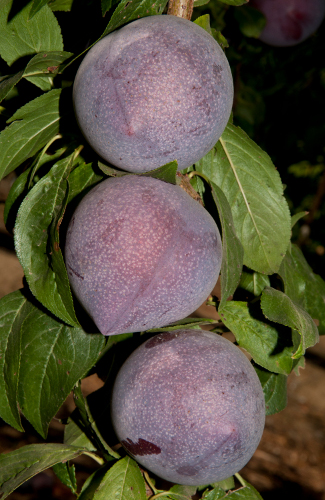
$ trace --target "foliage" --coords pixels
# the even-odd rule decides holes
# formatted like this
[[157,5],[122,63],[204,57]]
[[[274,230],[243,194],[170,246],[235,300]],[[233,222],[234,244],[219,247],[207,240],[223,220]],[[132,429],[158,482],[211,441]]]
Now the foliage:
[[[27,446],[0,457],[0,496],[4,499],[23,482],[50,466],[64,483],[76,494],[75,469],[68,462],[83,453],[90,454],[101,466],[88,479],[78,494],[79,500],[117,497],[122,500],[146,498],[145,481],[155,496],[168,499],[189,500],[197,488],[174,485],[169,490],[157,489],[155,480],[139,468],[133,459],[112,449],[117,443],[112,431],[104,435],[101,423],[103,411],[109,412],[109,395],[114,374],[127,354],[144,339],[138,333],[104,338],[75,302],[71,293],[61,252],[67,221],[81,197],[92,187],[108,175],[126,175],[109,165],[104,165],[85,142],[79,131],[73,114],[71,88],[81,55],[102,36],[139,17],[162,14],[167,2],[143,0],[83,0],[31,0],[22,7],[20,0],[0,0],[0,95],[1,101],[0,178],[15,170],[18,175],[6,202],[5,219],[9,231],[14,230],[16,250],[27,278],[24,288],[0,300],[0,418],[21,432],[27,419],[44,439],[47,435],[49,423],[72,389],[76,395],[77,408],[68,421],[63,444],[46,443]],[[265,47],[256,39],[264,21],[251,15],[243,0],[227,0],[212,2],[197,0],[193,17],[224,46],[230,45],[226,53],[232,65],[236,82],[234,125],[230,122],[215,147],[195,165],[184,172],[221,228],[223,241],[223,262],[221,272],[221,298],[214,297],[221,319],[216,329],[219,334],[229,329],[234,333],[237,343],[251,355],[265,395],[267,415],[285,408],[287,375],[298,365],[303,364],[304,351],[318,341],[317,322],[320,334],[325,334],[325,283],[310,267],[300,249],[290,241],[292,232],[296,239],[302,211],[310,207],[290,186],[294,175],[313,184],[323,175],[324,161],[319,152],[302,165],[292,151],[297,144],[288,131],[289,153],[283,154],[284,129],[279,123],[278,140],[271,143],[269,126],[261,127],[263,115],[270,118],[278,90],[288,92],[296,99],[294,82],[299,86],[307,71],[297,77],[285,73],[286,58],[308,60],[308,53],[320,51],[317,39],[285,54]],[[240,478],[241,486],[236,489],[234,483],[207,485],[199,490],[205,500],[228,498],[261,498],[254,488]],[[97,398],[83,398],[79,381],[92,371],[101,359],[106,361],[105,385]],[[146,174],[174,183],[179,181],[174,163]],[[171,327],[196,327],[214,322],[208,318],[200,320],[188,318]],[[307,153],[323,125],[309,123],[311,138],[301,149]],[[289,208],[298,207],[293,230]],[[273,162],[260,146],[265,147],[281,168],[277,170]],[[279,171],[288,185],[285,198]],[[321,209],[318,205],[314,217],[319,220]],[[75,25],[79,25],[78,38],[74,33]],[[258,146],[251,137],[260,137]],[[283,167],[293,164],[287,173]],[[324,86],[324,78],[316,84]],[[314,72],[308,78],[317,79]]]

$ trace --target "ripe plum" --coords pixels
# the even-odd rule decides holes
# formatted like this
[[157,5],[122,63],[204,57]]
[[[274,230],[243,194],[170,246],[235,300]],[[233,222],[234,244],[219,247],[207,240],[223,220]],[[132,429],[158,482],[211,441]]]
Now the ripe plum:
[[222,480],[237,472],[250,460],[260,441],[265,424],[265,407],[263,391],[255,370],[241,350],[228,340],[216,334],[202,330],[180,330],[161,333],[151,338],[134,351],[120,369],[113,388],[111,412],[114,429],[124,448],[143,466],[165,480],[188,485],[208,484]]
[[192,22],[170,15],[157,15],[139,19],[106,36],[91,49],[82,62],[75,78],[73,93],[76,118],[85,137],[94,150],[108,162],[130,172],[145,172],[156,168],[176,159],[180,169],[190,166],[204,156],[216,143],[228,122],[233,100],[233,83],[229,64],[220,46],[204,29]]

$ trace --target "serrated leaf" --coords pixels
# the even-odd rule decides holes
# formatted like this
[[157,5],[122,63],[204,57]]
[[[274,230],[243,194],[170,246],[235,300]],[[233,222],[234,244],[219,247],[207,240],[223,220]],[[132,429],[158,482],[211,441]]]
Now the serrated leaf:
[[97,360],[105,341],[101,334],[87,334],[80,328],[68,327],[45,313],[40,306],[30,300],[21,290],[5,297],[1,301],[1,321],[4,325],[1,329],[1,344],[4,367],[3,375],[0,379],[1,407],[1,415],[6,416],[6,394],[12,408],[18,404],[23,414],[43,437],[46,437],[48,425],[78,380],[84,376]]
[[96,448],[83,431],[70,417],[64,431],[64,443],[71,446],[75,446],[84,448],[90,451],[96,451]]
[[196,169],[204,174],[211,181],[218,185],[225,195],[231,208],[236,233],[244,248],[244,264],[255,271],[265,274],[273,274],[278,270],[289,244],[291,233],[291,223],[289,210],[283,194],[283,186],[279,175],[268,155],[264,152],[238,127],[228,124],[222,136],[216,146],[216,154],[211,161],[204,161],[197,164]]
[[59,67],[62,63],[73,55],[71,52],[61,51],[47,51],[45,52],[41,52],[37,54],[31,59],[27,65],[25,70],[24,77],[37,76],[44,74],[49,74],[54,75],[58,73]]
[[[77,413],[71,415],[75,422],[85,433],[91,440],[93,442],[97,443],[99,448],[101,448],[107,455],[116,459],[120,458],[119,454],[113,450],[103,438],[97,426],[98,412],[96,412],[96,404],[93,404],[91,408],[88,403],[88,399],[82,395],[80,384],[77,384],[74,389],[74,394],[76,405],[78,409]],[[96,398],[98,394],[106,396],[100,400],[100,410],[105,412],[106,404],[109,404],[109,394],[106,393],[107,387],[105,386],[94,393],[91,397],[94,402],[96,403]],[[106,399],[107,403],[103,404]],[[107,411],[106,413],[106,421],[107,419]]]
[[46,308],[59,318],[69,324],[75,326],[79,324],[74,311],[73,302],[66,270],[59,244],[59,235],[58,230],[67,199],[68,189],[67,179],[74,160],[74,153],[68,157],[57,162],[51,169],[31,190],[20,206],[16,220],[14,237],[16,253],[24,271],[26,279],[33,294]]
[[226,492],[220,487],[218,486],[211,490],[202,496],[203,500],[220,500],[226,498]]
[[178,165],[176,160],[167,164],[147,172],[144,172],[137,174],[132,173],[115,169],[112,167],[101,162],[98,162],[98,165],[101,171],[106,175],[114,177],[120,177],[128,175],[135,175],[151,177],[173,184],[177,184],[176,179],[176,174]]
[[75,472],[75,468],[73,464],[71,465],[67,462],[63,463],[59,462],[52,467],[52,469],[56,475],[64,485],[68,487],[72,492],[72,493],[77,494],[77,484]]
[[[3,297],[0,301],[0,417],[17,430],[23,431],[17,404],[18,397],[17,395],[18,391],[19,355],[19,344],[15,345],[13,341],[19,334],[22,323],[32,308],[31,305],[19,290]],[[6,384],[6,378],[11,380],[11,384]]]
[[33,3],[32,7],[29,13],[29,19],[32,19],[33,16],[46,5],[48,4],[49,0],[34,0]]
[[278,374],[272,373],[268,371],[257,366],[254,366],[262,386],[265,400],[266,415],[271,415],[277,413],[281,411],[286,407],[287,403],[287,376],[282,374]]
[[217,486],[223,489],[223,490],[227,490],[234,489],[235,487],[235,483],[234,476],[230,476],[229,478],[222,480],[212,484],[212,486],[216,488]]
[[313,272],[306,260],[302,252],[296,245],[292,245],[287,252],[279,271],[279,274],[283,280],[285,288],[285,293],[307,311],[312,318],[318,320],[318,326],[319,334],[325,335],[325,282],[321,277]]
[[262,293],[261,303],[261,307],[266,317],[272,321],[282,324],[298,331],[301,336],[301,341],[298,349],[292,358],[298,358],[304,354],[307,348],[312,346],[319,342],[319,336],[317,328],[313,320],[308,313],[283,292],[267,286]]
[[222,254],[221,277],[221,297],[220,306],[222,307],[223,303],[232,295],[236,289],[240,280],[243,264],[244,251],[241,243],[237,237],[235,230],[230,206],[224,194],[218,186],[211,181],[212,195],[217,207],[222,228]]
[[54,163],[66,150],[63,148],[57,151],[52,155],[47,155],[46,150],[53,141],[52,139],[36,157],[31,165],[19,175],[12,185],[5,203],[4,215],[4,221],[9,232],[12,232],[19,207],[24,198],[27,193],[36,183],[34,179],[36,173],[39,168],[49,162]]
[[70,460],[75,458],[83,453],[83,449],[68,446],[56,443],[30,444],[11,452],[0,455],[0,497],[3,500],[18,487],[30,478],[63,460]]
[[6,61],[9,66],[22,57],[45,51],[63,51],[63,45],[60,27],[54,15],[49,7],[45,6],[31,19],[29,19],[33,4],[30,2],[8,21],[8,16],[11,10],[13,0],[8,0],[3,2],[0,12],[0,55]]
[[71,11],[73,3],[76,0],[50,0],[48,3],[48,4],[52,11],[62,11],[67,12]]
[[210,19],[210,15],[208,14],[204,14],[196,19],[194,22],[194,23],[198,25],[210,34],[211,34]]
[[245,481],[245,486],[234,491],[228,492],[227,497],[226,495],[227,500],[229,499],[234,500],[263,500],[261,496],[258,492],[252,485]]
[[167,4],[168,0],[154,0],[154,2],[151,0],[122,0],[117,7],[114,12],[107,26],[102,35],[102,37],[105,36],[119,27],[131,21],[136,19],[153,15],[157,15],[162,14],[164,9]]
[[106,500],[110,498],[114,498],[114,500],[146,500],[145,483],[138,466],[134,460],[127,456],[116,463],[111,467],[98,487],[93,497],[93,500]]
[[262,292],[265,287],[270,285],[270,280],[268,276],[260,273],[255,272],[249,273],[251,272],[243,271],[240,282],[239,287],[247,291],[255,296],[259,296]]
[[5,98],[14,87],[21,79],[24,73],[24,70],[23,70],[19,72],[2,80],[0,84],[0,103]]
[[69,203],[77,196],[82,192],[95,186],[97,183],[102,181],[105,177],[99,173],[97,174],[94,170],[92,164],[82,164],[76,168],[72,171],[68,178],[69,189],[68,202]]
[[99,469],[98,469],[92,474],[88,477],[83,485],[77,500],[92,500],[96,491],[103,479],[108,470],[112,467],[112,462],[107,462]]
[[195,495],[196,491],[196,486],[177,485],[173,485],[168,492],[168,494],[167,498],[173,500],[191,500],[194,495]]
[[58,133],[60,116],[59,105],[61,90],[52,90],[28,103],[17,111],[8,122],[12,123],[0,133],[0,179],[7,175],[27,159],[36,153],[52,138]]
[[239,345],[250,353],[255,362],[268,370],[276,373],[289,374],[292,368],[292,346],[283,345],[284,340],[275,327],[264,321],[256,318],[257,313],[251,305],[249,309],[247,302],[231,301],[225,303],[222,308],[219,308],[219,313],[224,323],[235,336]]
[[266,19],[264,15],[258,10],[248,5],[241,9],[235,9],[234,14],[236,20],[237,20],[240,29],[243,34],[248,37],[257,38],[259,37],[266,24]]

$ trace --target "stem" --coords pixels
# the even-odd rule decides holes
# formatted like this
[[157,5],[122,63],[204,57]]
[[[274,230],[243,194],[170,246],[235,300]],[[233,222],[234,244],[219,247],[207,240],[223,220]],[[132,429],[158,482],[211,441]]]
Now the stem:
[[160,498],[164,496],[167,496],[171,493],[168,491],[165,491],[161,492],[150,497],[149,498],[148,500],[157,500],[155,499]]
[[184,19],[190,20],[192,16],[193,10],[194,0],[169,0],[168,10],[167,14],[169,15],[173,15]]
[[[159,492],[159,490],[157,490],[151,481],[149,476],[147,472],[145,471],[143,471],[143,474],[146,481],[152,491],[153,491],[154,495],[157,495]],[[151,496],[150,498],[152,498]]]
[[100,457],[95,454],[96,453],[88,452],[85,451],[82,453],[90,457],[98,463],[98,464],[102,465],[104,464],[104,460]]
[[245,487],[246,486],[246,482],[245,481],[239,473],[235,473],[235,477],[237,478],[241,485]]

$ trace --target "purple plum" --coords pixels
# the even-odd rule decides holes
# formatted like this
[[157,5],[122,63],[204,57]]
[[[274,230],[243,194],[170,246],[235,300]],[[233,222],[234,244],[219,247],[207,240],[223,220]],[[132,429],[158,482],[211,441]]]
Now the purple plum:
[[214,333],[194,329],[163,332],[153,337],[136,349],[121,367],[114,384],[112,396],[111,413],[113,426],[120,441],[128,453],[143,466],[165,480],[186,485],[200,485],[213,483],[227,478],[240,470],[250,460],[260,441],[265,423],[265,407],[263,391],[255,370],[242,351],[228,340]]
[[82,62],[75,78],[73,93],[76,118],[85,137],[93,149],[108,162],[125,170],[138,173],[152,170],[176,159],[180,169],[190,166],[204,156],[216,143],[228,123],[233,101],[233,80],[228,62],[219,44],[201,27],[187,20],[170,15],[157,15],[139,19],[106,36],[91,49]]
[[91,190],[82,200],[75,211],[68,226],[65,248],[66,267],[72,288],[77,298],[94,321],[101,333],[108,335],[139,331],[166,325],[188,316],[206,300],[216,283],[221,268],[222,248],[218,227],[209,213],[180,187],[147,176],[127,175],[123,177],[106,179]]
[[266,19],[266,25],[260,36],[260,40],[270,45],[282,47],[295,45],[305,40],[318,29],[325,16],[325,0],[250,0],[250,6],[254,7],[265,15]]

